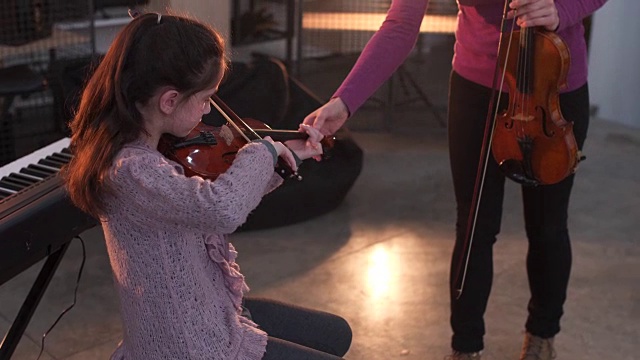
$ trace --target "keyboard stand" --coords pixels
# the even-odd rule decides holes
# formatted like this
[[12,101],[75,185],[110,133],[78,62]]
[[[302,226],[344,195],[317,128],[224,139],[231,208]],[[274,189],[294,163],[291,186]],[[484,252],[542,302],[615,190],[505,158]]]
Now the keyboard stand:
[[31,319],[51,280],[71,242],[66,242],[57,250],[49,255],[37,277],[15,319],[11,327],[0,345],[0,360],[10,359],[22,337]]

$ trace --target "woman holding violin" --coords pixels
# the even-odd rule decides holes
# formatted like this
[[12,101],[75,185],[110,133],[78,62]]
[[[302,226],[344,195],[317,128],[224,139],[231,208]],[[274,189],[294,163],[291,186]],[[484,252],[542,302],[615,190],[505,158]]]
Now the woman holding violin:
[[[456,237],[451,264],[450,278],[452,353],[447,359],[481,359],[485,327],[483,318],[491,288],[493,273],[492,250],[500,229],[505,179],[510,179],[522,184],[522,196],[529,249],[526,264],[531,294],[525,326],[526,332],[520,360],[554,359],[553,338],[559,332],[571,267],[571,249],[567,225],[568,207],[574,174],[587,133],[589,117],[589,101],[587,79],[587,51],[582,20],[603,5],[607,0],[458,0],[458,21],[450,81],[448,121],[450,163],[457,206]],[[326,134],[334,133],[394,71],[404,60],[414,46],[428,0],[393,0],[385,21],[364,49],[354,67],[329,102],[306,117],[304,123],[311,124]]]
[[[265,194],[283,182],[282,173],[273,171],[279,158],[285,161],[279,165],[295,173],[298,160],[320,155],[320,132],[308,126],[301,127],[309,139],[279,142],[257,136],[234,136],[234,129],[204,129],[202,138],[219,142],[200,145],[199,152],[215,149],[209,157],[212,162],[225,163],[221,172],[205,177],[193,173],[186,176],[186,165],[172,160],[179,144],[173,143],[160,152],[158,147],[164,136],[187,137],[212,106],[221,111],[224,105],[215,95],[226,68],[223,40],[217,32],[207,26],[182,16],[146,14],[137,16],[119,33],[84,89],[78,111],[70,125],[72,132],[71,147],[75,156],[64,171],[69,195],[77,206],[101,220],[119,299],[123,330],[123,339],[111,359],[245,359],[297,359],[336,360],[347,352],[351,339],[351,330],[345,320],[335,315],[263,299],[244,298],[248,288],[235,260],[238,255],[226,237],[243,223]],[[226,114],[241,132],[252,133],[251,127]]]

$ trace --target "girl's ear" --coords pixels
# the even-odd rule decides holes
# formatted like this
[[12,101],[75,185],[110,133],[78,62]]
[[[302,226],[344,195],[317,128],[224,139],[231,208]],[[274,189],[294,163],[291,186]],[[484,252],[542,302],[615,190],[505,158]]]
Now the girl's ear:
[[159,102],[159,108],[162,113],[169,115],[173,113],[176,109],[179,103],[180,96],[179,92],[174,89],[169,89],[162,92],[158,100]]

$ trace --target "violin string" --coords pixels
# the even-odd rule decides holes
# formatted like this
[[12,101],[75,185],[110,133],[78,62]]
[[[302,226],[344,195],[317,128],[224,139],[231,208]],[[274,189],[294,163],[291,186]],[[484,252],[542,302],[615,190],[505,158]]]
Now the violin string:
[[[533,90],[534,82],[533,84],[535,78],[532,73],[534,64],[534,58],[533,60],[535,43],[534,40],[534,29],[531,27],[527,27],[526,45],[527,53],[525,60],[527,63],[526,70],[525,78],[526,76],[526,88],[527,90],[526,95],[527,99],[533,99]],[[532,111],[531,107],[532,105],[531,101],[525,101],[525,115],[530,116]]]
[[530,28],[521,28],[520,35],[520,47],[519,60],[521,65],[519,73],[519,77],[522,81],[521,88],[518,92],[521,96],[520,103],[520,112],[519,116],[517,138],[522,138],[525,133],[524,126],[525,128],[525,120],[528,113],[527,93],[529,88],[529,80],[528,72],[529,60],[528,53],[529,41],[528,33]]

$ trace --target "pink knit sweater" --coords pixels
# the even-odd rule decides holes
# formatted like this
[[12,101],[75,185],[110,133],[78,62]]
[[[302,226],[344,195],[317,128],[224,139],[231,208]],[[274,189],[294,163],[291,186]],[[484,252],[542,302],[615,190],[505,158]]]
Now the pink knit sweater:
[[235,261],[237,253],[226,237],[245,221],[250,212],[258,205],[263,195],[283,182],[274,172],[274,158],[265,145],[258,143],[247,144],[239,153],[230,169],[214,181],[184,177],[181,166],[168,160],[155,150],[140,142],[127,146],[119,153],[113,165],[110,179],[115,191],[106,197],[107,212],[101,219],[120,303],[124,338],[111,359],[141,360],[160,359],[261,359],[266,348],[267,336],[256,324],[240,315],[242,296],[248,289]]

